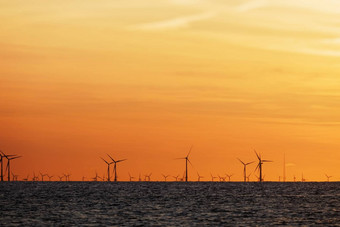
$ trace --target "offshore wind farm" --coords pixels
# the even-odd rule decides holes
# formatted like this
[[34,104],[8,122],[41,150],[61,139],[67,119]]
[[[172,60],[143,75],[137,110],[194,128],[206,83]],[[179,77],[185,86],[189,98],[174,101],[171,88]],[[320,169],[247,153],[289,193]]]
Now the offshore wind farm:
[[0,0],[0,226],[269,226],[276,225],[299,226],[337,226],[340,222],[340,104],[340,0],[235,0],[231,1],[209,0],[62,0],[56,1]]
[[[254,148],[255,158],[258,162],[254,169],[247,175],[247,166],[255,162],[256,160],[245,163],[240,159],[236,158],[243,166],[242,172],[240,167],[239,170],[239,174],[235,174],[221,173],[217,174],[218,177],[212,175],[211,172],[216,172],[212,169],[210,169],[211,180],[208,178],[204,180],[204,176],[199,174],[199,167],[195,167],[192,163],[189,158],[193,148],[193,146],[191,146],[186,156],[182,158],[176,158],[173,160],[185,160],[184,168],[177,170],[177,173],[183,171],[183,175],[179,174],[176,176],[172,176],[174,181],[186,182],[191,181],[206,181],[214,182],[214,179],[219,179],[218,182],[232,182],[232,177],[235,176],[244,176],[239,180],[234,180],[233,182],[264,182],[263,164],[274,162],[271,160],[263,160],[260,154]],[[117,180],[119,177],[117,173],[117,163],[129,160],[127,159],[114,160],[109,154],[106,154],[110,161],[110,162],[101,157],[99,157],[107,167],[106,171],[104,171],[101,178],[96,169],[92,176],[82,176],[81,179],[73,179],[73,181],[106,181],[111,182],[111,176],[113,176],[113,182],[122,181],[142,181],[139,173],[139,179],[129,173],[133,171],[128,172],[128,179]],[[0,177],[1,181],[38,181],[44,182],[44,177],[48,178],[50,182],[54,176],[47,173],[43,173],[39,171],[39,175],[35,175],[33,171],[33,177],[30,179],[28,174],[26,178],[19,178],[19,175],[15,175],[13,171],[10,168],[10,161],[17,158],[21,158],[23,156],[13,155],[8,155],[0,150],[1,177]],[[307,182],[302,173],[301,179],[297,180],[295,176],[290,179],[286,180],[286,158],[284,154],[284,158],[282,161],[283,169],[282,178],[282,182]],[[154,181],[162,181],[166,182],[172,180],[167,180],[171,175],[166,175],[162,173],[158,173],[158,178]],[[59,181],[69,181],[72,174],[68,173],[68,174],[63,173],[59,176]],[[144,174],[144,181],[151,181],[152,172],[148,174]],[[197,174],[197,178],[193,176],[190,180],[189,173],[189,169]],[[327,183],[334,177],[325,174]],[[278,182],[281,182],[281,174],[278,177]],[[338,181],[339,177],[334,179],[334,181]],[[112,170],[109,169],[112,164],[113,166]],[[272,182],[276,182],[276,180],[268,180]],[[252,181],[249,179],[253,175]],[[58,181],[55,177],[53,181]],[[7,159],[7,163],[3,161]],[[5,175],[8,176],[6,180]],[[4,166],[6,167],[4,171]]]
[[[139,224],[148,225],[171,225],[175,224],[186,225],[274,225],[312,225],[316,223],[323,225],[336,225],[340,219],[336,207],[340,202],[338,196],[340,182],[330,182],[331,176],[325,174],[327,180],[323,182],[307,182],[302,173],[301,181],[287,181],[271,181],[265,182],[263,164],[274,161],[262,159],[262,154],[254,150],[254,159],[258,159],[258,163],[253,171],[247,175],[247,167],[256,161],[245,162],[237,158],[242,165],[239,172],[243,177],[243,181],[232,181],[233,174],[218,174],[218,178],[211,174],[211,180],[201,180],[205,177],[200,175],[188,157],[194,154],[192,145],[186,156],[178,159],[185,160],[185,166],[182,162],[183,175],[173,176],[173,181],[169,180],[170,175],[161,174],[164,180],[151,181],[152,173],[144,174],[144,181],[139,173],[138,179],[129,173],[129,180],[120,180],[117,170],[117,164],[128,159],[115,160],[108,154],[110,162],[101,157],[102,163],[107,169],[102,178],[96,171],[93,178],[82,176],[82,180],[70,180],[71,173],[64,173],[57,179],[51,180],[53,176],[46,173],[33,174],[31,181],[28,174],[26,178],[21,179],[12,172],[12,178],[0,182],[0,205],[3,216],[0,223],[6,225],[18,224],[23,225],[53,224],[70,225],[118,225],[127,226]],[[9,162],[22,156],[5,154],[1,150],[1,158],[6,158],[8,167],[3,174],[10,173]],[[189,177],[188,171],[197,173],[197,179]],[[57,204],[52,208],[45,208],[45,204]],[[40,215],[30,212],[33,207]],[[251,182],[249,178],[253,174],[256,179]],[[93,211],[92,205],[100,203]],[[65,211],[69,213],[68,218],[64,216]],[[6,164],[2,160],[1,168]],[[20,214],[25,214],[25,218],[21,218]],[[284,155],[283,163],[287,162]],[[284,168],[283,176],[287,175]],[[115,177],[111,183],[111,176]],[[110,170],[112,163],[114,167]],[[126,204],[116,206],[120,203]]]

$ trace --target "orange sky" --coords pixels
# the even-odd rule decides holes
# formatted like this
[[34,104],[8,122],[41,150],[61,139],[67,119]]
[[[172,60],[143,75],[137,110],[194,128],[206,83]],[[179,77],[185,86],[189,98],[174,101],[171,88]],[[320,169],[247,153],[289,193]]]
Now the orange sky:
[[[96,171],[102,176],[107,168],[100,157],[106,158],[106,152],[119,159],[128,158],[118,168],[119,179],[128,180],[128,173],[134,175],[152,173],[152,180],[162,180],[162,174],[182,175],[184,171],[184,160],[173,160],[185,156],[190,146],[194,146],[191,156],[190,179],[197,180],[197,172],[207,180],[211,174],[234,173],[233,180],[242,180],[242,167],[236,158],[246,161],[255,161],[254,147],[265,158],[275,161],[264,166],[265,180],[278,180],[283,168],[283,154],[286,153],[287,179],[292,181],[294,174],[300,180],[302,172],[307,180],[325,180],[325,173],[334,176],[331,180],[340,180],[340,109],[338,104],[340,100],[340,32],[338,28],[340,21],[340,3],[333,0],[320,1],[264,0],[226,2],[214,0],[165,0],[143,1],[138,0],[96,1],[48,1],[38,0],[33,2],[12,0],[0,2],[0,149],[6,153],[22,155],[21,159],[12,161],[12,170],[21,177],[41,171],[54,175],[69,172],[72,180],[79,180],[82,176],[93,177]],[[248,171],[253,172],[256,165],[252,163]]]

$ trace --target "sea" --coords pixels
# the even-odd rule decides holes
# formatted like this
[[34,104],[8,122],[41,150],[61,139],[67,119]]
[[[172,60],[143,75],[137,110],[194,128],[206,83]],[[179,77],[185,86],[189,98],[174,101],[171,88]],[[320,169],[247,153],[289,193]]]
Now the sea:
[[21,182],[0,182],[0,226],[270,226],[274,225],[283,226],[340,226],[340,182],[265,182],[261,183],[255,182],[242,183],[238,182]]

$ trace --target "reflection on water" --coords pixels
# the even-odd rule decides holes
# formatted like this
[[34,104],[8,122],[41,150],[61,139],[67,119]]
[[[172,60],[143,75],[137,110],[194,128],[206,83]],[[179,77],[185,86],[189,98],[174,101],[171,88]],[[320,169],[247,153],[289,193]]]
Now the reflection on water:
[[3,182],[0,185],[0,225],[81,225],[85,224],[118,225],[208,225],[267,225],[271,224],[306,225],[335,225],[340,223],[340,183],[248,183],[192,182],[121,182],[115,183],[97,182]]

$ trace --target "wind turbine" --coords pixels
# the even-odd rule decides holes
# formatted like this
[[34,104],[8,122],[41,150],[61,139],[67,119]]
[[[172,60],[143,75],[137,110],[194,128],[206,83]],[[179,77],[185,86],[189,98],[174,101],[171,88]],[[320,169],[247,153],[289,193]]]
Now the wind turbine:
[[151,177],[152,173],[148,174],[150,175],[146,175],[146,176],[149,182],[150,180],[151,182]]
[[186,157],[182,158],[176,158],[179,159],[185,159],[185,180],[187,183],[188,179],[188,162],[192,165],[189,159],[189,156],[193,147],[194,146],[191,146],[189,151]]
[[110,181],[110,165],[114,163],[115,162],[110,162],[110,163],[105,160],[106,159],[101,158],[107,165],[107,169],[108,179],[106,180]]
[[215,178],[218,178],[216,177],[214,177],[210,172],[211,178],[212,183],[213,182]]
[[15,175],[12,171],[12,181],[17,181],[19,175]]
[[69,181],[69,176],[70,178],[71,174],[63,174],[65,177],[65,181]]
[[8,175],[8,181],[10,181],[10,172],[11,174],[10,167],[10,161],[16,159],[16,158],[20,158],[21,156],[8,157],[10,156],[8,155],[5,156],[7,160],[7,164],[6,168]]
[[228,175],[227,173],[226,175],[228,178],[229,183],[231,180],[231,176],[232,178],[233,174]]
[[47,176],[49,179],[50,182],[52,180],[50,179],[54,176],[53,175],[51,176],[47,174]]
[[328,182],[331,180],[329,179],[333,176],[327,176],[329,175],[325,174],[326,177]]
[[247,177],[247,181],[249,182],[250,180],[251,172]]
[[219,174],[218,176],[220,180],[220,182],[225,182],[226,177],[221,177]]
[[1,169],[1,173],[0,178],[2,182],[3,180],[3,159],[4,157],[1,153],[0,155],[0,159]]
[[58,177],[61,182],[64,176],[58,176]]
[[173,176],[173,177],[176,181],[177,183],[179,175],[176,176]]
[[47,176],[47,174],[43,174],[40,172],[39,172],[41,176],[41,181],[44,181],[44,176]]
[[246,170],[247,165],[252,164],[254,161],[246,163],[243,162],[243,161],[238,158],[239,161],[243,164],[244,168],[243,172],[244,178],[244,182],[248,181],[247,180],[246,177],[247,179]]
[[97,171],[95,177],[91,178],[94,180],[92,181],[97,181],[98,177]]
[[197,171],[198,181],[199,183],[200,181],[200,179],[205,177],[202,176],[201,177]]
[[0,150],[0,154],[1,152],[0,157],[1,170],[1,174],[0,177],[1,181],[4,181],[3,170],[3,158],[6,158],[15,156],[17,155],[7,155],[3,152]]
[[114,174],[115,172],[114,180],[116,183],[117,179],[117,163],[127,160],[127,159],[118,160],[116,161],[108,154],[107,154],[114,163]]
[[256,152],[256,150],[254,150],[255,153],[257,157],[259,162],[258,163],[257,168],[256,166],[255,172],[258,168],[259,170],[259,175],[260,173],[259,177],[259,181],[261,182],[263,181],[262,174],[262,165],[266,162],[273,162],[269,160],[262,160],[261,155]]
[[128,173],[129,175],[130,182],[131,181],[135,178],[129,174],[131,173]]
[[7,155],[3,152],[0,149],[1,155],[1,181],[3,181],[3,158],[6,158],[7,159],[7,163],[6,170],[4,171],[8,170],[8,181],[10,181],[10,173],[11,175],[10,166],[10,161],[17,158],[19,158],[22,156],[12,155]]
[[163,176],[166,183],[167,179],[170,175],[166,175],[162,174],[162,176]]
[[38,176],[35,175],[35,172],[33,172],[32,182],[33,181],[38,181]]

